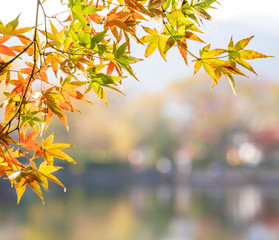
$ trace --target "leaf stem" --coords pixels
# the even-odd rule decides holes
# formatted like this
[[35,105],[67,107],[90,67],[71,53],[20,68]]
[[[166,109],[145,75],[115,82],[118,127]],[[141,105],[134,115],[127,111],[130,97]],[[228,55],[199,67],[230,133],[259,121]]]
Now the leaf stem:
[[[196,56],[186,48],[177,41],[169,29],[166,22],[165,21],[164,19],[163,22],[163,23],[169,33],[174,41],[181,47],[189,53],[189,55],[190,55],[194,58],[198,60],[201,59]],[[170,26],[172,27],[171,24]]]
[[1,72],[9,65],[13,62],[18,58],[32,46],[33,42],[32,42],[25,48],[17,55],[12,59],[1,66],[0,71]]

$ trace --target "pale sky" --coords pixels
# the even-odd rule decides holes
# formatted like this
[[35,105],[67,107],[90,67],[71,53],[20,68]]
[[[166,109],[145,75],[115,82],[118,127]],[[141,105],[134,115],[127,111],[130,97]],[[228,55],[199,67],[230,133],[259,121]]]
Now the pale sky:
[[217,6],[219,10],[212,12],[213,19],[214,18],[220,20],[230,20],[234,19],[239,16],[243,17],[243,16],[247,15],[250,16],[254,15],[266,17],[267,15],[270,19],[271,18],[279,20],[278,7],[279,9],[279,1],[277,0],[221,0],[219,1],[221,5],[214,5]]

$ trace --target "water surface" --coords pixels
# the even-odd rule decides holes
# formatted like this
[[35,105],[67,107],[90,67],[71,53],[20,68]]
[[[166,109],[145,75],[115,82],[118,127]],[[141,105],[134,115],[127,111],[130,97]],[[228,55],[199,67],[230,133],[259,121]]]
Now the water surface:
[[64,239],[73,240],[176,240],[279,240],[279,195],[276,188],[263,188],[253,185],[246,185],[239,187],[200,187],[196,188],[185,186],[176,186],[164,184],[150,187],[142,185],[138,185],[122,188],[110,188],[86,189],[81,186],[73,186],[65,193],[56,189],[45,195],[47,200],[45,205],[30,192],[24,196],[20,206],[16,206],[15,196],[5,190],[1,189],[0,226],[0,239],[11,240],[59,240]]

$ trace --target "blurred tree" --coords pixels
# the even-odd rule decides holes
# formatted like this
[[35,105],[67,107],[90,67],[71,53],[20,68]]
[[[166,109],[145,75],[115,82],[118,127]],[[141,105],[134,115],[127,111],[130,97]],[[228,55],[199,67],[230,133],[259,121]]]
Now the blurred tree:
[[[237,98],[231,93],[225,82],[221,83],[213,92],[208,91],[206,79],[202,76],[172,83],[160,92],[138,97],[129,101],[124,98],[119,98],[111,93],[111,105],[109,109],[99,104],[94,106],[94,111],[87,111],[86,104],[76,104],[83,113],[82,120],[79,114],[71,115],[72,129],[68,135],[61,134],[58,139],[63,142],[70,138],[75,145],[79,145],[84,158],[75,149],[71,149],[71,155],[79,158],[81,163],[121,163],[128,165],[127,158],[131,150],[141,151],[144,156],[143,163],[152,168],[160,158],[167,158],[173,161],[173,165],[177,164],[177,153],[181,150],[187,151],[188,156],[192,161],[192,167],[196,169],[207,168],[215,161],[219,161],[224,165],[229,164],[224,161],[230,147],[240,147],[240,144],[249,141],[256,145],[263,153],[263,164],[271,165],[271,157],[278,158],[278,127],[279,115],[276,109],[278,101],[278,83],[264,79],[258,84],[252,84],[256,79],[249,81],[241,81],[238,87],[240,91]],[[127,143],[125,148],[118,148],[114,146],[118,138]],[[63,126],[56,122],[55,128],[62,130]],[[122,100],[121,104],[113,104],[118,100]],[[243,162],[239,162],[239,166],[243,166]],[[86,129],[83,128],[87,122]]]

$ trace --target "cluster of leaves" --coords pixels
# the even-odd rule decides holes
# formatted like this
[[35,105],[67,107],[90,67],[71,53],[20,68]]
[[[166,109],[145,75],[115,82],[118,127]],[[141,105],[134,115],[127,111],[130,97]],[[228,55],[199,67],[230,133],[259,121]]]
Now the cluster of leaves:
[[[200,50],[200,58],[195,60],[194,73],[196,73],[202,66],[211,78],[213,79],[212,88],[217,84],[223,74],[228,80],[235,94],[235,82],[233,74],[239,75],[247,77],[242,71],[237,68],[237,64],[238,64],[256,75],[258,75],[252,67],[246,60],[254,60],[252,59],[271,57],[255,51],[251,50],[243,50],[254,36],[248,38],[240,40],[234,45],[232,37],[228,45],[228,49],[214,49],[210,50],[210,45],[207,45]],[[223,60],[225,58],[228,60]]]
[[[246,60],[269,57],[260,53],[250,50],[244,50],[251,38],[241,40],[234,45],[232,39],[229,44],[228,49],[216,49],[210,50],[210,45],[206,45],[200,52],[200,58],[188,50],[187,44],[189,40],[197,41],[204,43],[197,34],[201,34],[200,26],[203,20],[212,20],[207,11],[216,0],[134,0],[70,0],[60,3],[67,6],[68,11],[49,17],[44,8],[44,4],[47,0],[33,0],[37,7],[34,26],[22,28],[18,28],[19,16],[12,21],[5,25],[0,21],[0,82],[7,87],[3,94],[5,98],[0,106],[3,110],[3,122],[0,127],[0,176],[6,174],[16,190],[19,202],[28,184],[43,200],[41,186],[48,192],[48,179],[64,187],[61,183],[52,173],[62,168],[54,166],[54,158],[60,159],[75,163],[75,161],[61,150],[72,145],[53,143],[53,134],[39,141],[43,132],[48,126],[53,116],[57,116],[68,130],[66,111],[78,111],[72,104],[74,98],[91,103],[85,96],[88,92],[93,92],[107,105],[105,88],[110,88],[121,93],[119,89],[123,79],[129,75],[137,79],[131,65],[143,60],[131,56],[130,41],[145,45],[145,57],[150,56],[157,48],[164,61],[169,50],[175,46],[188,66],[188,55],[192,57],[195,62],[196,73],[202,66],[213,80],[213,86],[217,83],[222,74],[228,78],[234,89],[234,83],[233,74],[246,76],[235,66],[238,64],[256,74],[254,70]],[[154,19],[159,27],[155,28],[148,27]],[[43,23],[39,22],[39,14],[43,14]]]

